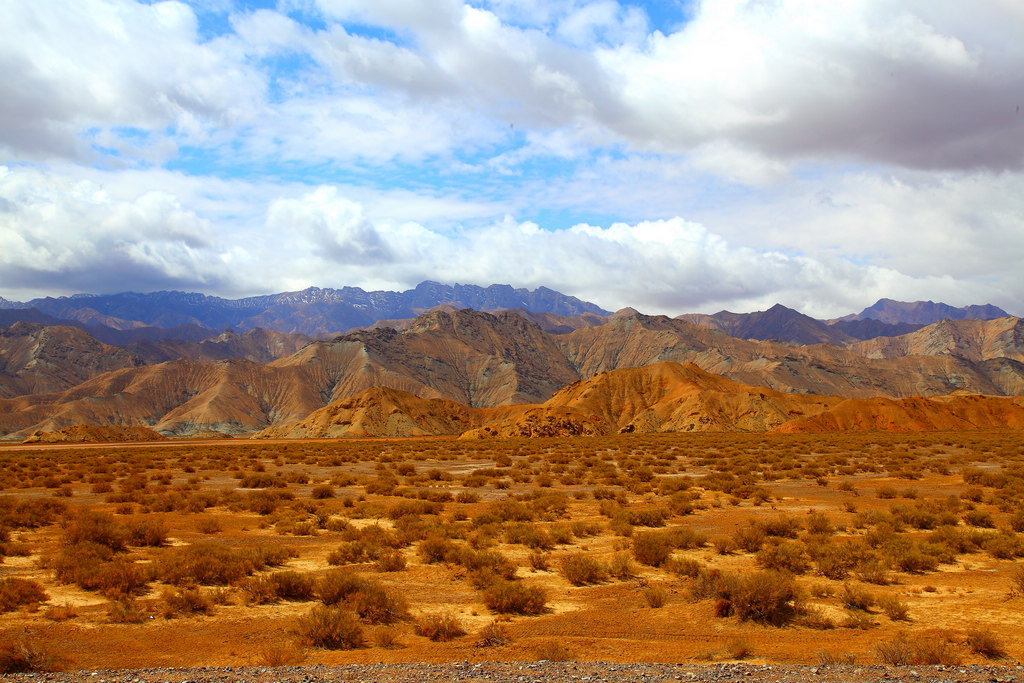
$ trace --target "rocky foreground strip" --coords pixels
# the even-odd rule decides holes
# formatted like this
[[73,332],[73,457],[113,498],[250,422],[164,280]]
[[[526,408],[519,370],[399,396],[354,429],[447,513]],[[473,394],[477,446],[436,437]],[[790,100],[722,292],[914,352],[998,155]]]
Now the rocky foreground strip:
[[157,668],[132,670],[18,674],[5,677],[6,681],[62,682],[73,681],[90,681],[94,683],[210,683],[249,682],[316,683],[334,681],[385,681],[397,683],[420,683],[432,681],[510,681],[518,683],[559,683],[597,681],[640,681],[647,683],[680,681],[705,682],[738,682],[857,683],[875,681],[918,683],[1024,683],[1024,666],[912,666],[893,667],[864,665],[794,666],[727,664],[697,666],[669,664],[554,662],[541,661],[512,663],[386,664],[336,666],[244,667]]

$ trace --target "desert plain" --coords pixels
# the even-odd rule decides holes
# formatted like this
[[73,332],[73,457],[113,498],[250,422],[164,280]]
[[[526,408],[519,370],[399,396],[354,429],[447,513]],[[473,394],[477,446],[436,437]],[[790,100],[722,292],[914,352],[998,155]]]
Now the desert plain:
[[1024,445],[1017,430],[967,432],[766,434],[722,433],[653,434],[523,439],[390,438],[282,440],[219,439],[132,443],[7,445],[0,447],[0,526],[3,530],[0,631],[4,667],[9,671],[398,662],[562,661],[818,664],[928,664],[1013,663],[1024,655]]

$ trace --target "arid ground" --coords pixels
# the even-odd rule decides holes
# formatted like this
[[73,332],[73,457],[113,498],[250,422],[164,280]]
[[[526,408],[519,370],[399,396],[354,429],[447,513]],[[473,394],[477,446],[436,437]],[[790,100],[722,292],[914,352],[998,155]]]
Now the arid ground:
[[25,445],[0,447],[0,522],[3,557],[0,571],[0,660],[6,670],[268,665],[525,660],[684,662],[961,664],[1017,661],[1024,652],[1024,442],[1019,431],[971,433],[761,435],[757,434],[631,435],[566,439],[425,439],[290,441],[173,441],[153,444]]

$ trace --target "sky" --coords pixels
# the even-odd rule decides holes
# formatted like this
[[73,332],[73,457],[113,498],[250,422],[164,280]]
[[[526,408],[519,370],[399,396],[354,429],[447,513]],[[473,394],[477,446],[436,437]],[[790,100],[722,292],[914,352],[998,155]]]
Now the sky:
[[629,305],[648,314],[763,310],[778,302],[821,318],[858,311],[880,298],[994,304],[1024,315],[1024,3],[1016,0],[209,0],[146,2],[127,0],[0,0],[0,297],[22,301],[39,296],[178,289],[234,298],[320,286],[404,290],[422,281],[552,288],[613,310]]

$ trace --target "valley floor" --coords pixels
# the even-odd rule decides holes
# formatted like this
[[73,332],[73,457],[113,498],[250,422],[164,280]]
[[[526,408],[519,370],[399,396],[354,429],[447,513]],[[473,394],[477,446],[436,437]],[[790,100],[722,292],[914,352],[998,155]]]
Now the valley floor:
[[[975,433],[775,435],[706,434],[472,441],[421,439],[260,442],[245,440],[75,446],[21,446],[0,448],[0,666],[9,671],[145,669],[155,667],[257,667],[244,671],[137,671],[140,680],[338,680],[385,677],[389,680],[540,680],[597,680],[790,680],[788,666],[809,680],[875,680],[881,664],[905,664],[890,675],[925,680],[1020,680],[1020,670],[976,668],[1024,658],[1024,449],[1018,432]],[[125,675],[101,674],[89,680],[121,680]],[[694,668],[659,663],[714,664]]]

